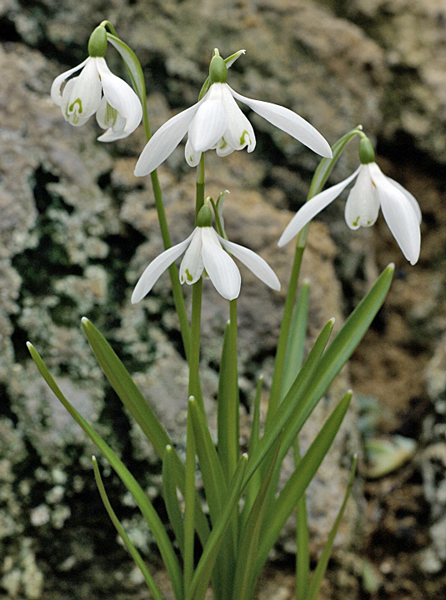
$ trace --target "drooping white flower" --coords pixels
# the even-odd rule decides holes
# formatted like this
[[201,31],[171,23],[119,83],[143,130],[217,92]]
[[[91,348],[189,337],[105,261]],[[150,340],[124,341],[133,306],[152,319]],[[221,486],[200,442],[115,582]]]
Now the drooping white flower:
[[219,55],[215,55],[211,61],[210,74],[210,87],[202,99],[194,105],[170,119],[154,134],[145,147],[136,165],[135,176],[144,176],[156,169],[174,150],[188,132],[188,138],[185,150],[185,158],[190,166],[198,165],[202,153],[214,148],[219,156],[229,155],[235,150],[240,150],[246,147],[249,153],[254,150],[256,143],[254,131],[249,121],[237,104],[235,100],[245,103],[249,108],[317,153],[326,157],[332,157],[330,146],[321,134],[304,119],[289,109],[272,103],[251,99],[236,93],[226,82],[227,68],[233,61],[226,64]]
[[345,208],[345,219],[348,226],[352,229],[371,226],[376,222],[380,207],[384,217],[393,235],[407,260],[412,264],[416,263],[419,257],[421,240],[420,227],[422,217],[420,208],[416,199],[396,181],[384,175],[378,165],[373,161],[364,161],[356,171],[346,179],[314,196],[302,206],[285,229],[278,243],[279,248],[289,242],[315,216],[339,196],[344,189],[356,178],[356,181],[348,196]]
[[266,261],[250,249],[224,239],[210,226],[198,226],[186,240],[164,251],[150,263],[141,276],[134,289],[131,299],[131,303],[137,303],[148,294],[162,273],[180,256],[184,253],[184,257],[181,263],[179,275],[181,283],[194,284],[206,272],[219,294],[227,300],[232,300],[240,296],[241,276],[238,268],[234,261],[228,253],[229,252],[249,268],[257,277],[274,290],[280,290],[280,283],[276,275]]
[[[54,81],[51,88],[51,97],[54,103],[61,107],[64,118],[71,124],[75,126],[82,126],[95,112],[98,124],[107,131],[97,139],[101,141],[108,142],[124,138],[131,134],[141,122],[142,116],[142,106],[136,94],[128,84],[110,71],[103,56],[90,56],[79,65],[58,76]],[[82,70],[78,76],[67,79],[78,70]]]

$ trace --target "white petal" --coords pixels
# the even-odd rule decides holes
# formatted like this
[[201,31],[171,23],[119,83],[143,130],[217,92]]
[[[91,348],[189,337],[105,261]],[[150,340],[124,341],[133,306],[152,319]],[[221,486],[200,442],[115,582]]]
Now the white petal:
[[185,146],[185,158],[188,165],[192,167],[196,167],[200,161],[202,153],[203,152],[196,152],[192,146],[189,139],[188,139]]
[[345,188],[359,173],[359,167],[354,173],[344,180],[337,184],[319,193],[306,202],[299,210],[292,219],[284,231],[278,243],[279,248],[283,246],[299,233],[302,228],[315,216],[339,196]]
[[103,96],[99,107],[96,113],[96,119],[100,127],[107,130],[107,131],[98,138],[98,141],[112,141],[128,135],[123,133],[126,125],[126,119],[121,116],[116,109],[109,104],[105,96]]
[[168,120],[165,124],[161,126],[148,142],[142,152],[137,162],[134,172],[135,176],[143,176],[148,174],[155,170],[175,149],[185,135],[194,116],[200,104],[199,102]]
[[210,278],[218,293],[227,300],[232,300],[238,297],[240,293],[241,281],[240,273],[234,261],[222,247],[219,242],[216,232],[210,227],[202,227],[203,248],[202,253],[204,266]]
[[79,125],[79,119],[85,119],[94,114],[98,108],[100,104],[102,93],[102,87],[96,62],[96,58],[89,57],[86,62],[79,76],[68,82],[62,93],[62,107],[65,118],[73,125]]
[[223,136],[226,143],[234,150],[240,150],[247,146],[248,152],[252,152],[255,148],[256,142],[254,131],[251,124],[236,103],[230,91],[229,86],[222,84],[220,85],[224,85],[222,98],[224,106],[228,116],[228,121],[226,129]]
[[107,101],[118,113],[126,122],[123,130],[112,128],[114,131],[108,131],[100,138],[100,141],[111,141],[116,139],[120,139],[127,136],[134,131],[141,121],[142,117],[142,107],[137,95],[127,83],[112,73],[109,69],[104,58],[99,57],[96,60],[98,71],[101,77],[104,95]]
[[279,280],[274,272],[264,259],[250,249],[229,241],[219,236],[218,238],[223,247],[227,249],[230,253],[242,262],[247,267],[251,270],[251,272],[267,285],[273,289],[279,291],[281,286]]
[[213,147],[224,134],[228,121],[228,116],[222,100],[222,87],[224,84],[217,83],[212,85],[210,89],[203,99],[204,101],[198,109],[190,125],[188,135],[190,143],[196,152],[204,152]]
[[387,176],[387,180],[397,187],[406,197],[408,199],[417,215],[418,220],[420,225],[422,220],[422,215],[420,207],[417,201],[413,195],[409,192],[400,184],[396,181],[388,177]]
[[328,143],[322,135],[309,123],[304,119],[289,109],[278,105],[245,97],[237,93],[229,87],[234,97],[248,106],[255,112],[280,129],[284,131],[314,151],[322,156],[332,158],[332,152]]
[[149,293],[155,283],[161,275],[185,250],[189,244],[193,234],[186,239],[186,240],[164,251],[150,263],[141,276],[136,285],[132,294],[131,301],[133,304],[139,302],[145,295]]
[[67,79],[74,73],[79,70],[83,68],[89,59],[88,58],[82,62],[82,63],[58,76],[54,81],[51,87],[51,99],[56,105],[60,106],[62,101],[62,97],[61,88],[66,79]]
[[361,165],[358,176],[355,183],[348,196],[345,208],[345,219],[348,225],[351,229],[355,230],[362,226],[367,227],[372,226],[376,221],[379,213],[380,203],[376,187],[373,182],[370,172],[371,164]]
[[196,227],[192,234],[190,244],[180,265],[180,280],[181,284],[186,283],[190,285],[194,284],[201,276],[203,272],[202,247],[202,228]]
[[388,180],[376,164],[376,168],[373,173],[373,178],[376,185],[384,217],[391,231],[402,251],[404,255],[411,264],[415,264],[418,260],[420,252],[421,236],[418,215],[404,193],[397,188],[392,182]]

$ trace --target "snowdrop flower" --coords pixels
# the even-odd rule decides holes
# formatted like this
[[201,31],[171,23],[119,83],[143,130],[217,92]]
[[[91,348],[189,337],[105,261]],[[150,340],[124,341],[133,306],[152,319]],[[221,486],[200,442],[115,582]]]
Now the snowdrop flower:
[[266,261],[249,249],[229,241],[218,235],[211,225],[212,216],[209,206],[205,205],[200,211],[197,221],[198,225],[187,239],[163,252],[149,264],[141,276],[136,285],[131,298],[131,303],[137,303],[148,294],[160,276],[180,255],[184,254],[179,273],[181,283],[193,284],[198,281],[205,270],[219,294],[228,301],[239,297],[241,284],[241,276],[238,268],[228,252],[236,257],[267,285],[276,291],[280,290],[280,283],[276,275]]
[[170,119],[158,130],[146,145],[136,165],[135,176],[144,176],[156,169],[174,150],[188,132],[188,138],[185,150],[185,158],[190,166],[197,166],[203,152],[214,148],[219,156],[226,156],[237,150],[247,147],[248,152],[252,152],[256,144],[254,131],[250,123],[237,104],[235,100],[239,100],[268,121],[301,142],[320,155],[327,157],[332,157],[330,146],[320,133],[304,119],[292,111],[278,105],[245,97],[237,93],[226,83],[227,69],[244,51],[240,51],[226,61],[221,58],[216,49],[210,65],[209,88],[203,98],[193,106]]
[[355,229],[372,226],[376,221],[381,206],[384,217],[393,235],[407,260],[413,265],[418,261],[420,250],[420,235],[421,211],[416,199],[396,181],[384,175],[379,167],[375,162],[374,152],[370,142],[367,138],[362,138],[359,150],[361,165],[352,175],[336,185],[315,195],[298,211],[284,231],[278,243],[280,247],[289,242],[315,216],[339,196],[349,183],[356,179],[355,183],[349,194],[345,208],[345,219],[350,229]]
[[[89,57],[79,65],[58,76],[54,81],[51,88],[51,97],[54,103],[61,107],[64,118],[71,124],[75,126],[82,126],[95,112],[98,124],[107,131],[97,139],[100,141],[109,142],[126,137],[134,131],[141,121],[142,115],[142,106],[136,94],[129,85],[110,71],[104,57],[107,44],[106,30],[100,25],[93,32],[89,41]],[[80,74],[66,81],[71,75],[80,70]]]

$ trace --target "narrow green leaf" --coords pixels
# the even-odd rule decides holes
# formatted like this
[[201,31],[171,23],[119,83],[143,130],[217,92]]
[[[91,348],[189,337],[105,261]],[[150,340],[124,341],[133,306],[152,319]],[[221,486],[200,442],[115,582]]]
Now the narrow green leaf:
[[329,536],[312,577],[308,593],[306,600],[317,600],[319,592],[332,551],[334,540],[347,505],[348,500],[350,496],[354,481],[357,463],[357,455],[355,454],[353,458],[349,480],[342,504]]
[[77,411],[66,398],[60,389],[35,348],[28,341],[27,346],[34,361],[41,374],[53,392],[72,417],[80,426],[91,440],[107,459],[134,498],[155,538],[171,581],[176,600],[182,600],[183,594],[181,572],[178,561],[162,522],[146,495],[133,476],[118,457],[82,416]]
[[269,552],[278,538],[281,530],[304,492],[313,478],[323,459],[327,453],[342,422],[350,403],[352,393],[348,392],[337,405],[325,423],[317,436],[275,501],[270,512],[270,518],[266,520],[258,550],[257,561],[257,573],[261,569],[268,556]]
[[289,332],[282,379],[281,392],[281,401],[289,390],[301,367],[303,360],[305,344],[308,314],[309,294],[309,281],[304,281],[301,287],[293,315]]
[[[305,493],[303,493],[296,506],[296,592],[295,596],[296,600],[307,600],[307,593],[309,580],[310,566],[309,540],[308,519]],[[295,470],[298,470],[301,458],[298,440],[294,441],[294,454]]]
[[[253,413],[249,444],[249,450],[248,455],[254,455],[256,453],[260,437],[260,412],[261,396],[263,381],[263,377],[260,377],[258,381],[255,398],[253,406]],[[243,507],[242,520],[242,528],[246,522],[250,511],[258,494],[261,484],[261,474],[259,469],[257,469],[252,476],[247,485],[245,493],[245,502]]]
[[166,445],[162,467],[163,497],[170,523],[173,529],[178,546],[182,554],[184,553],[184,530],[183,521],[177,494],[177,482],[175,479],[175,474],[174,451],[171,445]]
[[251,600],[253,596],[256,577],[256,562],[261,531],[264,523],[265,517],[269,518],[267,511],[269,504],[269,495],[268,493],[273,473],[275,469],[280,444],[278,439],[275,451],[268,470],[262,482],[259,492],[250,512],[245,526],[241,532],[241,537],[236,562],[236,569],[234,581],[232,597],[238,600]]
[[190,410],[196,443],[196,448],[205,491],[212,523],[215,524],[219,517],[224,504],[224,500],[227,496],[227,486],[225,477],[214,444],[210,435],[206,419],[202,412],[197,405],[195,398],[191,397],[189,400],[189,410]]
[[116,515],[110,503],[100,474],[96,458],[94,455],[92,459],[95,477],[98,489],[105,508],[111,520],[122,540],[124,544],[139,568],[150,591],[154,600],[164,600],[160,590],[145,564],[140,554],[131,541]]
[[333,328],[334,322],[332,318],[324,327],[315,342],[302,368],[296,378],[290,390],[278,408],[272,421],[270,429],[265,433],[259,442],[255,452],[250,455],[245,475],[246,481],[252,476],[275,442],[293,413],[299,406],[300,397],[302,393],[307,387],[317,369],[320,360]]
[[219,519],[213,528],[206,544],[203,549],[203,552],[198,564],[190,587],[186,593],[186,600],[203,600],[205,596],[220,547],[233,516],[238,507],[238,503],[243,492],[244,487],[243,482],[248,458],[246,454],[242,454],[233,477],[229,486],[230,493]]
[[[83,330],[95,356],[110,384],[124,405],[138,424],[154,448],[160,459],[163,459],[166,446],[172,444],[168,435],[120,359],[103,336],[91,322],[84,317],[82,321]],[[176,451],[173,448],[172,462],[173,474],[179,488],[183,495],[185,490],[185,468]],[[203,544],[209,535],[209,527],[200,503],[196,501],[196,526]]]

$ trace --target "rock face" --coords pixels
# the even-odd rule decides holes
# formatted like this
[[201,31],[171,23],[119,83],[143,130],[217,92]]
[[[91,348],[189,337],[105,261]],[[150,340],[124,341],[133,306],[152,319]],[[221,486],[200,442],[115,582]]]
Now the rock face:
[[[106,517],[94,485],[90,459],[93,449],[38,376],[24,344],[30,338],[72,402],[123,457],[158,506],[160,489],[160,463],[103,379],[80,328],[80,318],[86,314],[111,342],[180,448],[184,445],[187,377],[167,275],[161,278],[148,298],[136,306],[130,306],[131,289],[144,268],[162,249],[149,180],[134,178],[133,167],[145,141],[141,128],[131,137],[109,146],[98,143],[94,120],[81,128],[70,127],[47,96],[54,76],[85,59],[88,36],[99,22],[108,18],[140,58],[147,78],[148,104],[154,130],[172,114],[196,101],[214,46],[225,56],[243,47],[248,51],[231,69],[231,86],[242,94],[288,106],[313,123],[331,143],[360,122],[372,139],[378,139],[388,158],[387,171],[420,198],[432,228],[423,242],[422,265],[410,272],[384,225],[373,232],[347,232],[339,202],[320,216],[327,224],[313,223],[302,272],[311,281],[310,339],[332,315],[342,322],[344,306],[354,305],[381,266],[394,259],[399,269],[398,292],[387,309],[390,332],[398,368],[411,353],[410,371],[419,375],[409,389],[403,374],[390,378],[396,394],[403,388],[405,410],[423,391],[422,370],[443,323],[431,318],[437,309],[445,276],[438,263],[444,238],[440,181],[431,176],[434,165],[444,165],[446,68],[441,36],[446,16],[441,2],[302,2],[267,0],[263,2],[167,1],[111,3],[105,15],[103,2],[76,3],[64,2],[25,3],[8,0],[1,5],[0,94],[0,508],[0,599],[133,598],[144,589]],[[229,187],[224,220],[231,239],[261,253],[285,282],[292,258],[291,247],[278,251],[275,243],[307,192],[318,157],[256,115],[249,114],[258,139],[255,153],[240,152],[219,160],[211,151],[207,157],[207,194],[214,196]],[[271,292],[242,267],[243,288],[239,304],[242,416],[245,423],[256,377],[262,371],[268,385],[284,295]],[[313,556],[320,550],[338,508],[348,475],[349,457],[359,444],[356,414],[353,409],[309,493]],[[193,228],[194,173],[185,164],[181,146],[159,170],[173,242],[181,241]],[[207,407],[212,419],[222,332],[227,318],[227,305],[206,281],[203,309],[203,373]],[[111,473],[106,485],[120,516],[143,553],[150,556],[152,539],[118,480]],[[344,557],[359,544],[355,528],[364,507],[359,484],[337,541],[337,557]],[[349,385],[344,372],[317,411],[303,438],[305,447],[332,407]],[[346,560],[332,597],[360,597],[359,569]],[[358,389],[371,394],[367,381],[382,382],[379,361],[375,371],[364,373],[358,359],[353,370]],[[334,171],[333,182],[348,174],[358,163],[353,144]],[[282,558],[292,551],[293,525],[289,522],[277,551]],[[111,48],[106,58],[116,73],[124,72]],[[369,348],[380,347],[383,330],[372,331]],[[415,295],[420,288],[431,290],[428,300]],[[417,345],[421,358],[407,349]],[[442,568],[446,557],[436,554]]]

